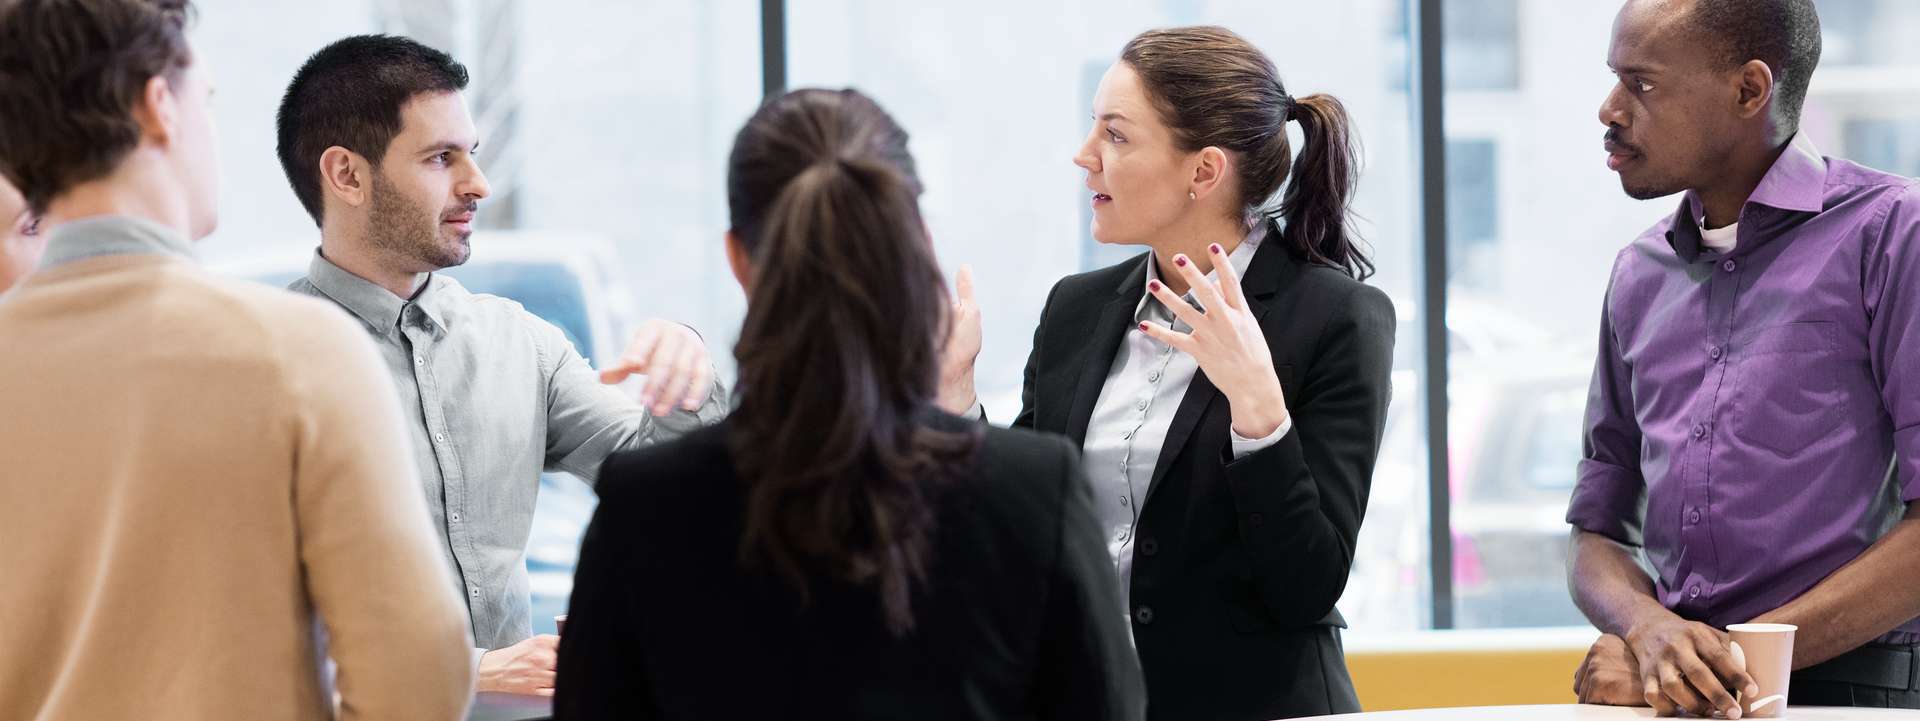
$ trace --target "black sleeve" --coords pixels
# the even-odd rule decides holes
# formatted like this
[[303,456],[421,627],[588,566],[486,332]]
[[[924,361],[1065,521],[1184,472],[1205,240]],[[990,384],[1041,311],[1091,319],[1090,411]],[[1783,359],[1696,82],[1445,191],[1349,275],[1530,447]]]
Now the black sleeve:
[[621,479],[631,478],[622,472],[622,454],[615,454],[603,467],[600,502],[583,538],[565,628],[558,654],[554,719],[653,719],[658,717],[643,661],[640,642],[629,620],[643,617],[634,602],[636,597],[629,581],[636,576],[624,550],[633,547],[619,538],[621,512],[628,504]]
[[1145,690],[1137,655],[1133,648],[1116,575],[1096,519],[1089,490],[1074,448],[1059,440],[1061,499],[1058,551],[1045,604],[1035,689],[1037,718],[1132,721],[1145,718]]
[[1046,326],[1046,317],[1058,292],[1060,283],[1056,283],[1049,293],[1036,326],[1029,357],[1023,373],[1022,408],[1010,427],[1033,430],[1035,426],[1035,382],[1040,351]]
[[1230,492],[1236,505],[1238,531],[1252,558],[1257,589],[1269,610],[1283,624],[1302,626],[1318,622],[1332,611],[1346,584],[1384,428],[1390,396],[1395,317],[1391,301],[1378,289],[1361,285],[1337,305],[1318,341],[1299,391],[1301,405],[1287,399],[1294,428],[1277,443],[1234,461],[1230,447],[1222,450]]

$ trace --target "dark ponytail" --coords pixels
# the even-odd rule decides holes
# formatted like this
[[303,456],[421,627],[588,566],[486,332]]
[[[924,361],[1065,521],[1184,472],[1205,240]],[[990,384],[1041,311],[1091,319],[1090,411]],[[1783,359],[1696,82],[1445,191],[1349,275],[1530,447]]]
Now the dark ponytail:
[[736,348],[739,405],[729,420],[731,454],[748,489],[742,562],[768,565],[807,599],[811,573],[877,590],[889,629],[900,635],[912,629],[911,596],[928,571],[934,490],[977,445],[978,432],[938,432],[927,425],[935,405],[939,352],[946,325],[945,283],[925,233],[916,199],[920,189],[902,130],[873,101],[854,91],[799,90],[768,102],[740,130],[729,163],[728,188],[733,234],[752,256],[753,278],[746,318]]
[[[1119,58],[1135,70],[1183,152],[1217,147],[1236,156],[1244,222],[1252,224],[1277,215],[1283,220],[1283,239],[1292,253],[1310,262],[1336,267],[1360,280],[1371,276],[1374,269],[1350,223],[1350,206],[1358,184],[1359,144],[1344,106],[1330,95],[1316,94],[1296,100],[1288,95],[1270,58],[1227,28],[1207,26],[1153,30],[1137,36],[1126,45]],[[1290,119],[1300,122],[1306,146],[1295,159],[1285,129]],[[1284,183],[1286,188],[1276,211],[1271,202]]]

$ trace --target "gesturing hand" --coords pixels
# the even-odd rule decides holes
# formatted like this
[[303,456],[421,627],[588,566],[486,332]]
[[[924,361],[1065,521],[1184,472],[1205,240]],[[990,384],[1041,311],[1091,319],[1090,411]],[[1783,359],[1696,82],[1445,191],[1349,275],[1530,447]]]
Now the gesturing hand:
[[620,359],[600,373],[601,382],[608,384],[618,384],[630,375],[645,375],[647,382],[638,399],[640,404],[648,407],[654,416],[664,416],[678,407],[690,411],[697,410],[708,396],[713,382],[712,366],[708,351],[699,335],[685,325],[660,319],[649,319],[642,324]]
[[1233,431],[1245,438],[1265,438],[1281,426],[1288,417],[1283,390],[1278,380],[1264,334],[1246,302],[1237,275],[1221,245],[1214,244],[1209,247],[1218,284],[1207,280],[1185,254],[1174,255],[1174,264],[1205,311],[1197,310],[1158,281],[1149,282],[1149,291],[1192,329],[1184,334],[1162,324],[1142,322],[1139,328],[1151,337],[1195,358],[1201,370],[1230,401]]

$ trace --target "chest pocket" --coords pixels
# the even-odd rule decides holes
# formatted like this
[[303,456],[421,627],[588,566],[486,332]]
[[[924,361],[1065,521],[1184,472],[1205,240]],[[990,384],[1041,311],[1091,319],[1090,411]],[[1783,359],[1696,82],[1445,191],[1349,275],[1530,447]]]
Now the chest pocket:
[[1751,446],[1787,458],[1796,456],[1831,430],[1841,408],[1836,327],[1831,321],[1789,323],[1763,328],[1735,339],[1732,351],[1737,354],[1732,421],[1732,434]]

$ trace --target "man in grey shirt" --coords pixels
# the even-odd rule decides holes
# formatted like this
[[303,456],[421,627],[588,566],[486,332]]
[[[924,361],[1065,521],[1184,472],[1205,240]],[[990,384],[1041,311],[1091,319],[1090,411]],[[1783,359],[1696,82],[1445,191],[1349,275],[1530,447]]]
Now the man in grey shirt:
[[[293,78],[279,110],[278,154],[294,191],[321,228],[322,242],[307,276],[290,286],[295,291],[330,299],[365,324],[395,380],[437,534],[469,608],[481,691],[552,694],[557,636],[530,636],[528,582],[524,560],[541,470],[564,470],[591,480],[608,454],[671,438],[723,417],[727,404],[700,337],[687,327],[657,319],[644,324],[619,363],[597,376],[560,330],[507,299],[472,293],[438,271],[467,261],[473,215],[490,190],[474,159],[478,134],[463,100],[466,70],[446,54],[401,37],[357,36],[338,41],[312,56]],[[631,373],[648,376],[638,403],[612,385]]]

